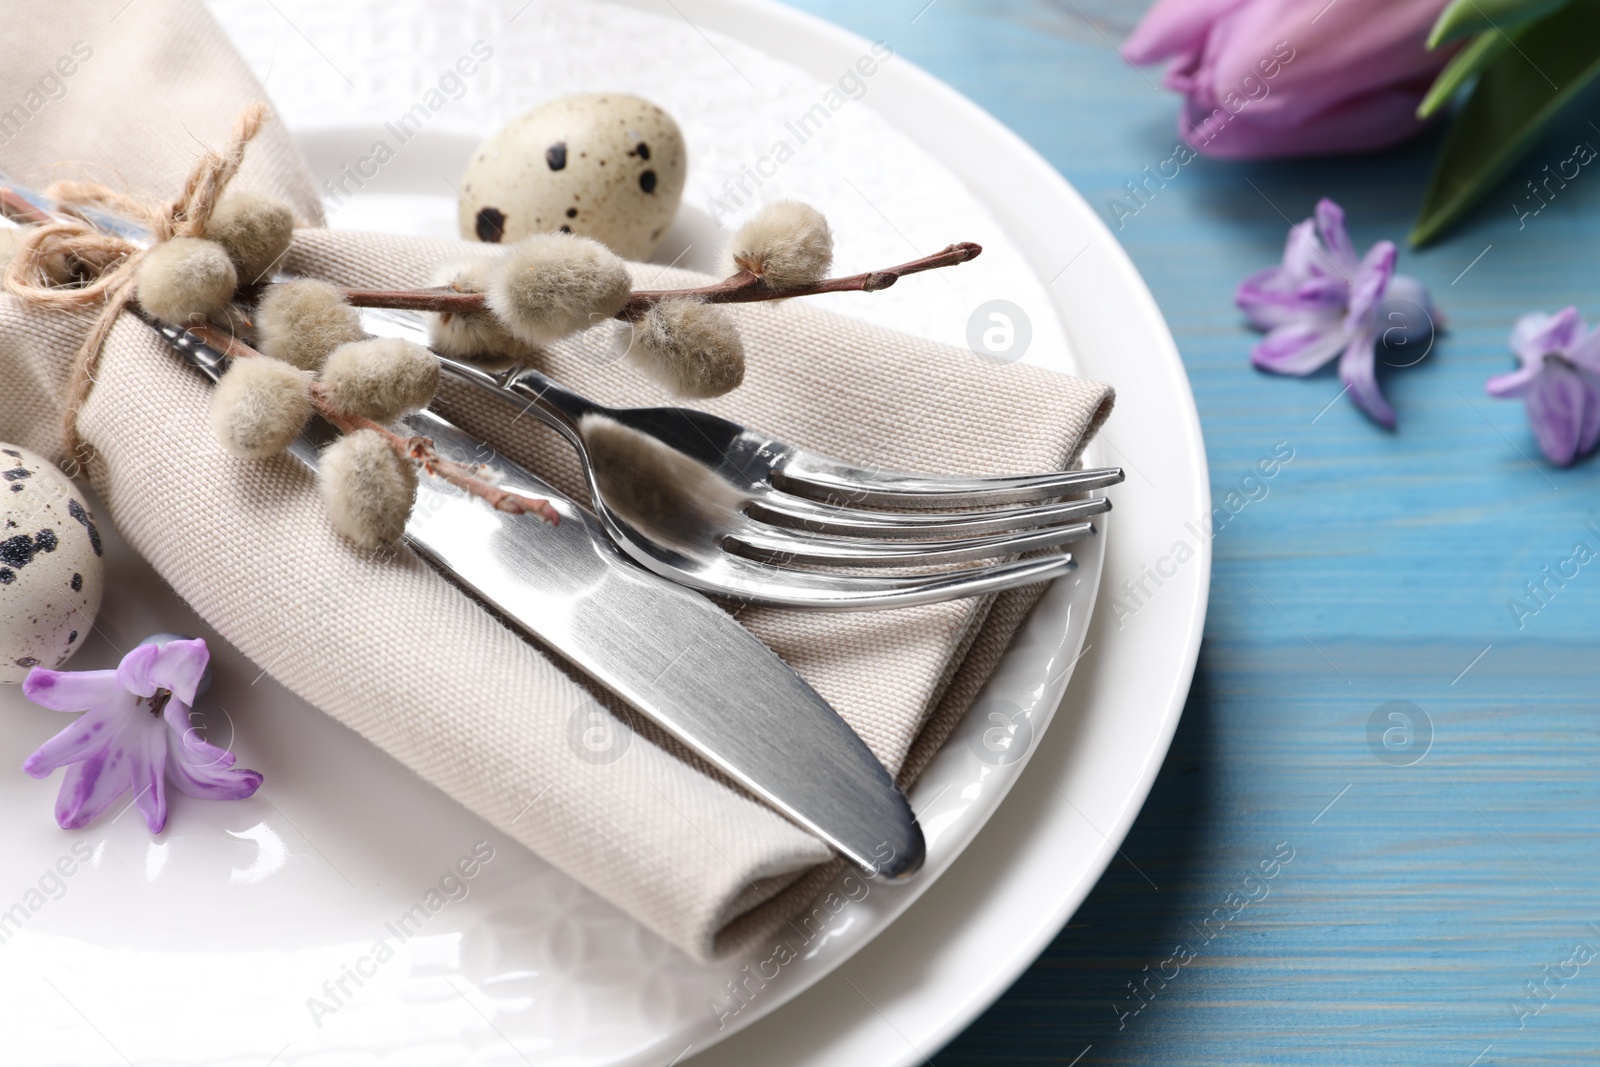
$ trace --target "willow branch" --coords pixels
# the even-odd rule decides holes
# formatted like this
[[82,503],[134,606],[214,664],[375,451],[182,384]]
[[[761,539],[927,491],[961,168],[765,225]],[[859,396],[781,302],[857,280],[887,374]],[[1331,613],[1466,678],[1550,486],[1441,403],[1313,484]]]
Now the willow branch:
[[401,436],[378,422],[337,408],[329,401],[323,384],[313,383],[311,394],[314,407],[318,413],[346,434],[361,430],[371,430],[381,435],[398,455],[415,463],[425,472],[484,500],[497,510],[512,514],[534,513],[553,525],[559,523],[559,515],[546,499],[530,497],[503,489],[476,473],[480,468],[445,459],[438,455],[433,440],[421,435]]
[[635,291],[617,318],[636,321],[654,304],[666,299],[695,298],[708,303],[745,303],[849,291],[872,292],[888,288],[903,276],[966,263],[981,254],[981,246],[970,241],[951,245],[939,252],[893,267],[847,276],[822,280],[806,286],[784,289],[773,289],[758,276],[744,270],[710,286],[675,290]]
[[[479,467],[445,459],[438,454],[433,440],[421,435],[403,436],[375,421],[339,408],[330,401],[322,384],[312,383],[310,394],[315,411],[345,434],[367,429],[378,433],[398,456],[419,466],[423,471],[484,500],[498,511],[514,514],[534,513],[553,525],[559,523],[559,515],[547,500],[508,491],[477,474]],[[209,325],[187,326],[188,332],[229,358],[256,358],[260,353],[230,333]]]
[[[809,285],[785,289],[771,288],[759,277],[744,270],[712,285],[680,289],[635,291],[616,318],[626,321],[637,321],[655,304],[668,299],[690,298],[709,303],[744,303],[776,300],[838,292],[873,292],[888,288],[904,276],[965,263],[982,253],[981,245],[962,241],[936,253],[893,267],[848,276],[825,279]],[[398,290],[388,289],[343,288],[340,293],[351,306],[454,314],[486,311],[486,295],[478,292],[462,292],[448,286]]]

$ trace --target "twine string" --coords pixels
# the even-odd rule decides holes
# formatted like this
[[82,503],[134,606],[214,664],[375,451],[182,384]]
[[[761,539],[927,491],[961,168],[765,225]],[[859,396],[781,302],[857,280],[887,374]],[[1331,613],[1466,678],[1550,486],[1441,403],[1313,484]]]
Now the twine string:
[[242,163],[246,146],[258,134],[269,114],[265,103],[250,104],[236,117],[225,150],[208,150],[193,166],[178,197],[167,203],[138,198],[96,182],[62,181],[52,184],[44,194],[67,209],[62,215],[23,230],[17,250],[2,279],[4,288],[31,305],[62,310],[101,308],[70,365],[64,424],[69,474],[78,475],[93,458],[92,450],[81,438],[76,423],[93,387],[101,353],[116,319],[135,297],[137,269],[148,248],[98,228],[79,212],[101,210],[147,227],[152,247],[177,237],[202,237],[214,209]]

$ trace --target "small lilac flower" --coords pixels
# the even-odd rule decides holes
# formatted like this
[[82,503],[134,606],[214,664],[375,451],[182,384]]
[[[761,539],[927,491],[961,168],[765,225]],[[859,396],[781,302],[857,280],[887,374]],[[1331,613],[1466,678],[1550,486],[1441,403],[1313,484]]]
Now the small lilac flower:
[[1553,315],[1530,313],[1518,318],[1508,341],[1522,364],[1518,370],[1488,379],[1485,391],[1498,398],[1523,397],[1529,420],[1543,453],[1556,465],[1567,466],[1594,449],[1600,438],[1600,332],[1591,332],[1575,308],[1569,306]]
[[[1314,219],[1306,219],[1290,229],[1282,264],[1255,272],[1239,283],[1235,301],[1257,327],[1270,332],[1252,349],[1252,362],[1260,369],[1279,374],[1306,376],[1338,356],[1340,377],[1359,407],[1379,424],[1393,429],[1396,414],[1380,392],[1375,378],[1375,346],[1380,337],[1392,343],[1418,342],[1430,334],[1437,315],[1426,289],[1416,279],[1394,274],[1396,248],[1392,241],[1379,241],[1359,261],[1346,228],[1344,211],[1326,197],[1317,204]],[[1397,313],[1388,317],[1395,325],[1381,326],[1377,311],[1387,301],[1413,305],[1420,315]]]
[[56,711],[85,713],[26,759],[22,769],[31,776],[42,779],[60,767],[68,768],[56,802],[55,817],[62,828],[79,828],[93,821],[130,788],[152,834],[161,832],[167,819],[166,781],[186,795],[212,799],[239,799],[253,795],[263,780],[257,771],[235,768],[235,755],[203,741],[190,726],[189,712],[210,657],[203,639],[141,645],[124,656],[116,670],[69,672],[33,668],[22,684],[23,695],[33,702]]

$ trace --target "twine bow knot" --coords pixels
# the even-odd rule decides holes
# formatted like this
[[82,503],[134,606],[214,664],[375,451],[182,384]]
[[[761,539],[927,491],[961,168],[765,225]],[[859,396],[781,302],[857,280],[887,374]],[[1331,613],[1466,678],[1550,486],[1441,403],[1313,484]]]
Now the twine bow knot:
[[[241,165],[246,147],[264,125],[269,113],[266,105],[258,102],[247,106],[236,118],[225,150],[208,150],[193,166],[178,197],[166,203],[132,196],[97,182],[65,181],[52,184],[44,194],[66,210],[24,231],[17,252],[4,273],[4,288],[30,305],[67,310],[102,306],[72,362],[64,421],[69,473],[76,475],[92,460],[92,451],[78,434],[77,419],[94,385],[100,354],[114,322],[136,295],[137,268],[150,247],[178,237],[202,237],[219,200]],[[97,209],[144,226],[151,236],[148,247],[98,228],[80,212]]]

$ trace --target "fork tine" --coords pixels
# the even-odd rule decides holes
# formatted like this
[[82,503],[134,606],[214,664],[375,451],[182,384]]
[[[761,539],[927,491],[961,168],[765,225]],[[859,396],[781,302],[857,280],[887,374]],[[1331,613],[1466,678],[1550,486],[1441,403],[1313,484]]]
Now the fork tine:
[[1124,480],[1122,468],[1105,468],[997,478],[962,478],[864,469],[798,452],[773,471],[770,481],[779,489],[811,500],[887,507],[904,506],[976,506],[1038,502],[1109,487]]
[[[1078,566],[1069,552],[1027,558],[976,568],[909,575],[881,576],[843,575],[775,568],[730,556],[725,559],[739,571],[750,569],[744,578],[751,594],[743,598],[764,605],[804,610],[844,611],[893,609],[992,593],[1052,580],[1068,573]],[[717,590],[724,596],[731,593],[724,585]]]
[[774,526],[842,536],[887,537],[968,537],[1011,532],[1019,529],[1079,522],[1112,509],[1110,501],[1103,497],[1000,510],[956,513],[875,511],[818,502],[770,492],[751,501],[744,512],[751,519]]
[[881,539],[844,537],[810,533],[800,534],[755,524],[724,539],[723,547],[736,554],[769,563],[848,566],[885,566],[934,565],[963,562],[1056,547],[1092,536],[1097,532],[1093,523],[1083,522],[1068,525],[1030,529],[995,536],[917,541],[894,541]]

